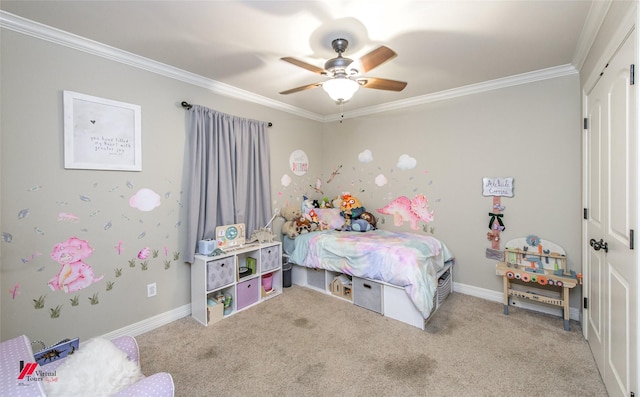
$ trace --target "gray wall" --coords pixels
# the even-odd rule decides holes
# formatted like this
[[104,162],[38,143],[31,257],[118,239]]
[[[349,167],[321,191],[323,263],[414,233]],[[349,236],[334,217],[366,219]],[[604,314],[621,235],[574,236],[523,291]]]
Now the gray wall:
[[[185,133],[185,114],[179,103],[184,100],[236,115],[273,122],[271,129],[273,208],[300,203],[302,195],[321,198],[311,187],[319,177],[323,182],[324,196],[332,197],[346,190],[358,196],[371,213],[400,195],[426,194],[435,213],[434,223],[416,232],[431,232],[446,243],[457,257],[456,282],[483,291],[501,292],[501,284],[494,271],[495,262],[485,258],[487,223],[492,199],[481,195],[481,177],[515,177],[515,198],[503,198],[506,229],[502,241],[533,233],[562,245],[568,251],[570,267],[579,271],[580,213],[580,95],[577,75],[476,94],[387,113],[324,124],[251,103],[228,98],[197,86],[3,29],[2,36],[1,202],[2,259],[0,331],[2,340],[21,334],[50,343],[71,335],[86,338],[107,333],[189,304],[190,279],[189,266],[173,258],[182,248],[187,187],[183,185]],[[62,90],[67,90],[142,105],[143,172],[64,170],[63,162]],[[74,236],[87,241],[95,251],[85,260],[103,280],[74,294],[53,291],[46,285],[60,267],[50,256],[53,246]],[[141,212],[127,205],[130,197],[140,188],[149,188],[161,195],[161,206],[150,212]],[[309,171],[302,177],[295,176],[287,167],[290,153],[302,148],[309,157]],[[415,169],[400,170],[395,165],[403,153],[417,159]],[[146,271],[135,255],[147,246],[158,254],[149,258]],[[357,155],[367,148],[373,152],[373,162],[361,164]],[[146,284],[157,282],[158,296],[146,298]],[[59,212],[77,214],[78,222],[58,221]],[[342,164],[340,174],[330,183],[326,182],[333,169]],[[372,182],[381,173],[389,182],[381,187]],[[397,230],[389,217],[384,217],[384,229]],[[34,309],[34,302],[44,296],[44,308]],[[280,183],[284,174],[292,179],[287,187]],[[98,293],[99,303],[92,306],[89,298]],[[55,307],[62,307],[57,318],[50,316]],[[122,240],[122,254],[113,248]],[[571,306],[578,306],[575,290]],[[9,292],[19,285],[15,298]],[[69,301],[78,295],[78,306]],[[107,282],[115,283],[107,290]]]
[[[1,45],[2,91],[1,230],[4,235],[2,243],[1,304],[1,340],[24,334],[49,344],[65,337],[78,336],[84,339],[107,333],[190,303],[190,267],[175,257],[183,248],[187,186],[183,184],[185,153],[185,112],[179,103],[184,100],[234,115],[274,122],[270,131],[275,171],[279,171],[287,167],[288,153],[299,145],[308,145],[310,157],[319,158],[321,125],[315,122],[261,106],[217,95],[208,90],[119,63],[3,29]],[[64,90],[140,105],[142,109],[143,172],[64,170],[62,94]],[[88,242],[94,251],[85,261],[102,280],[78,292],[52,291],[47,284],[61,266],[50,257],[54,246],[74,236]],[[161,205],[151,212],[143,212],[129,206],[129,198],[141,188],[152,189],[161,196]],[[148,257],[145,271],[137,253],[147,247],[156,254]],[[146,298],[146,285],[157,282],[157,297]],[[57,220],[60,212],[77,215],[77,222]],[[52,309],[61,308],[58,318],[51,317]],[[34,299],[45,303],[39,310],[34,307]],[[98,304],[90,304],[94,294],[98,294]],[[121,255],[114,247],[122,242]],[[14,299],[11,292],[17,284],[18,288]],[[78,305],[72,305],[71,300],[77,296]],[[116,269],[121,269],[121,275],[116,278]],[[115,283],[107,291],[107,282]]]
[[[486,235],[493,203],[491,197],[482,196],[482,177],[514,177],[514,198],[501,198],[506,229],[502,234],[501,249],[508,240],[533,234],[561,245],[567,252],[569,268],[581,272],[580,249],[581,223],[581,143],[579,78],[575,75],[506,88],[415,107],[398,112],[347,120],[341,124],[326,125],[323,137],[324,152],[328,160],[324,170],[326,175],[338,164],[343,164],[342,173],[334,180],[335,192],[348,191],[359,197],[366,208],[384,220],[383,229],[411,231],[407,223],[399,228],[394,226],[392,218],[374,211],[399,196],[413,197],[424,193],[434,214],[434,221],[426,228],[420,227],[419,233],[431,232],[447,244],[456,257],[455,282],[475,287],[501,292],[501,279],[495,275],[495,261],[485,258],[485,249],[492,247]],[[398,169],[395,164],[403,153],[416,159],[416,168],[409,170]],[[374,162],[360,163],[357,155],[366,149],[372,150]],[[383,173],[390,182],[381,188],[374,183],[374,177]],[[579,305],[580,287],[572,291],[571,303],[574,308]]]

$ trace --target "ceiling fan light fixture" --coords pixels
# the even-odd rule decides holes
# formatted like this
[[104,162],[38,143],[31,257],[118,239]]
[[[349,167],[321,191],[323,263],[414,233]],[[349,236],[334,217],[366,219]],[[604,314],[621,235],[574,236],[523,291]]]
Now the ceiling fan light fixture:
[[357,82],[348,78],[335,78],[324,82],[322,86],[324,90],[329,96],[333,100],[338,103],[346,102],[351,99],[360,86]]

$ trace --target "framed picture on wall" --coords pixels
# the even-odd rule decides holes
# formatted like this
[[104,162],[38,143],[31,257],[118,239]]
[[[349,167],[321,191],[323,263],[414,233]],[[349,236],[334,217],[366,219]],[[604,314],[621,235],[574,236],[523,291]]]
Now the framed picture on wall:
[[64,115],[64,153],[66,169],[86,169],[132,171],[142,171],[141,144],[141,106],[92,96],[70,91],[63,91]]

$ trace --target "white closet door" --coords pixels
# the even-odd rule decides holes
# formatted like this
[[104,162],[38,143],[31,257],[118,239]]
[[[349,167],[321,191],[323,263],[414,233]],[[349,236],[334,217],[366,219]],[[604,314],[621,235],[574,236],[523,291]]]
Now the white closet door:
[[638,186],[636,85],[631,83],[631,65],[635,63],[636,38],[635,31],[630,34],[609,63],[599,81],[587,97],[588,129],[586,137],[586,194],[588,213],[586,224],[587,243],[591,245],[586,258],[585,271],[588,305],[586,323],[588,341],[610,396],[629,396],[632,391],[638,393],[637,353],[638,325],[637,321],[638,313],[638,256],[631,230],[637,231],[637,194]]

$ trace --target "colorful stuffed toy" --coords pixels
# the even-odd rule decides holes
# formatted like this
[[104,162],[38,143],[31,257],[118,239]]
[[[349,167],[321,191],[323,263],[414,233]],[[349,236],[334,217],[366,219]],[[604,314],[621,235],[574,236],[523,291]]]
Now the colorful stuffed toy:
[[296,227],[298,235],[315,231],[318,229],[318,224],[310,221],[308,214],[305,216],[303,215],[296,220]]
[[348,213],[351,217],[351,219],[358,219],[363,212],[365,212],[365,208],[362,205],[359,199],[349,193],[344,193],[342,197],[342,201],[340,207],[341,211],[341,215]]
[[351,231],[353,225],[357,225],[355,231],[368,231],[364,229],[373,230],[368,228],[368,223],[365,219],[363,222],[359,222],[359,218],[365,211],[365,209],[357,198],[349,193],[343,193],[342,200],[340,206],[341,211],[340,214],[345,218],[345,222],[340,230],[347,231]]

